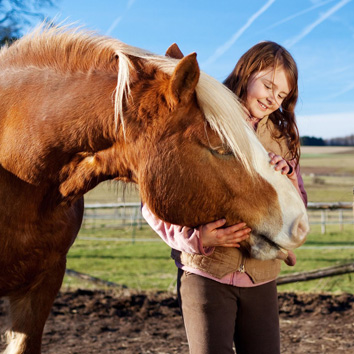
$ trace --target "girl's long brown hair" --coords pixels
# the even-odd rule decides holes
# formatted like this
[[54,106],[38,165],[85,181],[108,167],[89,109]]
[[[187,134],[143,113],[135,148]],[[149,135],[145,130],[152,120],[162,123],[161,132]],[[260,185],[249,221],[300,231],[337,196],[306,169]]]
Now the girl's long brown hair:
[[300,156],[300,142],[299,133],[294,112],[298,97],[298,72],[296,63],[289,52],[279,44],[270,41],[266,41],[257,44],[251,48],[242,56],[229,76],[225,79],[224,84],[240,98],[243,103],[246,101],[248,80],[254,74],[269,68],[275,69],[280,67],[284,68],[291,90],[278,109],[269,116],[271,120],[278,129],[278,132],[272,132],[274,138],[286,137],[288,147],[292,158],[298,163]]

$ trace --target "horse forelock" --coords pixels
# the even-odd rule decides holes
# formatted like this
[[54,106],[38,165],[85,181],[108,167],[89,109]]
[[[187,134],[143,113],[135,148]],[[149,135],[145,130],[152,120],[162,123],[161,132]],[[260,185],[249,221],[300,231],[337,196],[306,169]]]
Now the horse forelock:
[[198,102],[207,120],[211,127],[230,148],[234,154],[248,171],[253,176],[255,172],[253,167],[254,157],[254,153],[253,144],[261,145],[260,144],[254,132],[248,125],[244,117],[245,114],[241,104],[236,96],[225,86],[217,80],[202,72],[196,90]]
[[[128,45],[116,39],[98,35],[94,32],[65,26],[59,27],[42,25],[31,33],[23,37],[8,48],[2,49],[0,53],[0,68],[18,67],[22,69],[26,67],[33,67],[48,68],[67,73],[78,72],[85,72],[89,73],[96,69],[108,70],[117,74],[117,84],[115,92],[115,121],[117,127],[120,120],[123,132],[125,128],[123,110],[123,102],[130,99],[130,82],[132,66],[132,58],[142,59],[147,63],[168,74],[172,74],[179,60],[154,54],[143,49]],[[248,171],[252,173],[253,159],[252,144],[256,143],[257,139],[245,121],[242,107],[236,96],[221,83],[203,72],[202,71],[196,89],[198,103],[207,121],[211,127],[231,149],[236,157],[241,161]],[[115,57],[119,58],[119,71],[114,61]]]

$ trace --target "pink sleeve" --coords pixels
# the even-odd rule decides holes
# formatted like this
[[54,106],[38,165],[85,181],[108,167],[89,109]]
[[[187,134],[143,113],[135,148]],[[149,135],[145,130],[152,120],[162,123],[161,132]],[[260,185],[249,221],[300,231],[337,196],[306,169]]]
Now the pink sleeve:
[[294,171],[295,161],[291,161],[287,163],[292,167],[293,170],[288,176],[291,181],[297,189],[306,207],[308,202],[307,198],[307,194],[304,187],[304,183],[300,172],[300,168],[299,163]]
[[198,254],[209,255],[214,252],[214,247],[203,248],[200,236],[200,228],[196,229],[183,226],[176,225],[169,223],[165,222],[154,215],[146,205],[143,205],[142,210],[142,214],[144,218],[150,226],[171,248],[188,253],[194,254]]

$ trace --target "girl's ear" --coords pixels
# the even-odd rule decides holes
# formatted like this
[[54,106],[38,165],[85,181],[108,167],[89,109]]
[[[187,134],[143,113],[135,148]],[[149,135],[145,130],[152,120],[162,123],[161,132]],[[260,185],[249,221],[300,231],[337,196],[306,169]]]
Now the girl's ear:
[[173,73],[170,79],[169,88],[169,97],[170,103],[171,108],[180,102],[187,102],[192,96],[194,92],[200,76],[200,71],[198,63],[196,59],[196,53],[192,53],[180,60]]

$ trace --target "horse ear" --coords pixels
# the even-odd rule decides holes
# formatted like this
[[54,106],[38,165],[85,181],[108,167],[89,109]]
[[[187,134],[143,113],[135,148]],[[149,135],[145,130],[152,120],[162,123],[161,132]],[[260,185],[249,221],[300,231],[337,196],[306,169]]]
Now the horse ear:
[[167,50],[165,54],[165,56],[167,56],[176,59],[182,59],[184,56],[182,52],[176,43],[173,43]]
[[192,53],[180,60],[175,69],[170,79],[170,84],[169,84],[171,100],[170,101],[172,107],[179,102],[185,101],[189,100],[194,92],[200,76],[200,71],[198,63],[196,59],[196,53]]

